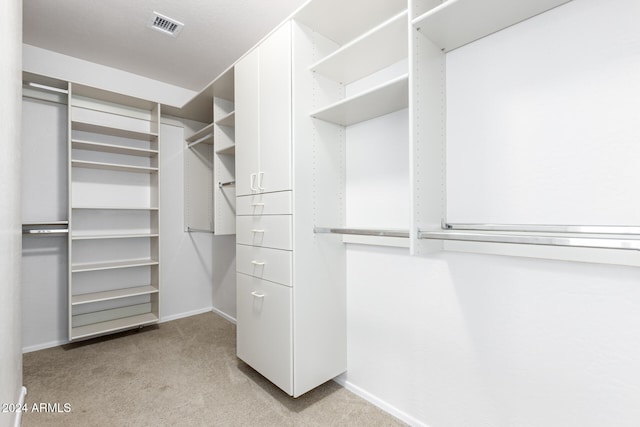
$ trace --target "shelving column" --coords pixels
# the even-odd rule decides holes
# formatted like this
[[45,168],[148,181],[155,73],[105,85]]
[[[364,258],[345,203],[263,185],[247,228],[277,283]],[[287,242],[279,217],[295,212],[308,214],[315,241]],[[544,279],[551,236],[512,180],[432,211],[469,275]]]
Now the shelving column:
[[160,251],[159,140],[160,106],[155,103],[70,83],[69,91],[69,340],[77,340],[158,322],[159,317]]

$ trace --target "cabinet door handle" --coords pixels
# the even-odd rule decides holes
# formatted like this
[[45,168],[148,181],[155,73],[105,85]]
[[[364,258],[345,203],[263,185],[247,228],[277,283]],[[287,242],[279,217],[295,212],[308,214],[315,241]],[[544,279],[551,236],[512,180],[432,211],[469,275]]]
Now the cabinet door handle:
[[252,203],[251,205],[255,207],[259,206],[263,206],[266,204],[264,203]]
[[266,231],[263,229],[252,229],[251,232],[254,233],[263,233]]
[[262,186],[263,176],[264,178],[264,172],[260,171],[258,175],[258,189],[259,191],[263,191],[265,190]]
[[254,292],[251,292],[251,295],[257,298],[264,298],[265,294],[261,294],[256,291],[252,291]]
[[253,260],[250,262],[254,265],[259,266],[263,266],[267,263],[263,262],[260,262]]
[[256,192],[258,191],[256,187],[255,186],[256,177],[256,173],[252,173],[251,175],[250,173],[250,188],[252,192]]

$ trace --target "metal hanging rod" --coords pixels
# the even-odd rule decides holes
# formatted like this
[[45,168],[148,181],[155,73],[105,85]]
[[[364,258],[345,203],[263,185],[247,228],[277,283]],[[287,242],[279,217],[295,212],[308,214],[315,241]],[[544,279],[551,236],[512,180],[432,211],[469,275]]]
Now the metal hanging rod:
[[421,230],[417,232],[419,239],[462,241],[497,243],[505,243],[535,245],[557,246],[608,249],[640,250],[640,239],[627,238],[568,236],[530,235],[508,234],[492,232],[479,232],[446,230],[440,231],[429,231]]
[[52,92],[62,93],[63,94],[68,94],[68,90],[54,87],[46,85],[33,82],[26,82],[27,85],[33,87],[45,90]]
[[536,233],[540,232],[555,233],[590,234],[637,235],[640,235],[640,226],[609,226],[587,225],[553,225],[531,224],[494,224],[472,223],[449,223],[442,221],[442,230],[460,230],[483,231],[523,232],[532,232]]
[[69,233],[68,226],[68,221],[55,221],[53,222],[46,222],[30,223],[26,223],[22,225],[22,235],[56,235],[65,234],[65,235]]
[[226,182],[218,182],[218,187],[220,188],[228,186],[233,186],[235,185],[235,181],[230,181]]
[[375,229],[353,228],[318,227],[314,227],[314,233],[333,234],[339,234],[358,235],[367,236],[390,237],[409,238],[409,230],[389,229]]

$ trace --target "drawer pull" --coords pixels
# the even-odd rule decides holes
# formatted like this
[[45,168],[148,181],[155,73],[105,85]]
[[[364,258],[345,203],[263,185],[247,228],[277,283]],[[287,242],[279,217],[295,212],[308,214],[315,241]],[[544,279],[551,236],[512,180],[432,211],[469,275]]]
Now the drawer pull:
[[252,229],[251,232],[254,233],[263,233],[266,231],[263,229]]
[[264,203],[253,203],[250,205],[255,206],[263,206],[266,204]]
[[252,291],[254,292],[251,292],[251,295],[257,298],[264,298],[265,294],[261,294],[256,291]]
[[254,265],[259,266],[263,266],[267,263],[263,262],[260,262],[253,260],[250,262]]

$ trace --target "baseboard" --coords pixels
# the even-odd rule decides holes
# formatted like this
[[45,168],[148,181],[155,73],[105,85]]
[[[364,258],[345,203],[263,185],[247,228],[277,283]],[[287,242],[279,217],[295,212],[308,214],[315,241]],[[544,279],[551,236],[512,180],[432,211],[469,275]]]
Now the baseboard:
[[53,341],[45,343],[29,346],[25,347],[23,347],[22,352],[23,354],[32,352],[46,349],[63,345],[67,344],[70,342],[67,340],[55,340],[57,341]]
[[346,380],[345,380],[343,376],[339,376],[334,379],[335,382],[351,392],[373,404],[384,411],[413,427],[428,427],[426,424],[409,415],[365,390]]
[[[20,408],[21,407],[25,404],[25,400],[27,392],[26,386],[22,386],[18,403]],[[15,411],[14,427],[21,427],[22,423],[22,411]]]
[[236,318],[235,318],[220,310],[214,307],[212,307],[211,311],[216,314],[232,323],[233,324],[235,325],[237,323]]
[[213,311],[210,305],[209,307],[202,308],[195,310],[176,314],[168,316],[162,316],[159,323],[164,323],[170,321],[192,316],[205,313]]

